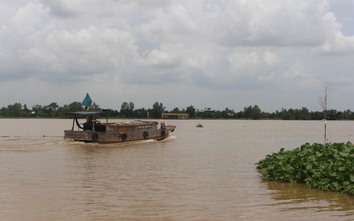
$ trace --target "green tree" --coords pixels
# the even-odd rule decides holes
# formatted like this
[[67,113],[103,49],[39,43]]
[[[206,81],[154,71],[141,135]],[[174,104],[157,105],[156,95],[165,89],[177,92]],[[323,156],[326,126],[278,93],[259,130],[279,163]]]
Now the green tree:
[[101,109],[100,108],[99,105],[94,102],[93,102],[90,108],[90,110],[96,111]]
[[134,112],[133,116],[137,118],[147,118],[148,116],[148,110],[144,108],[140,108],[142,109],[135,109]]
[[310,120],[311,118],[310,112],[309,111],[306,107],[302,107],[301,112],[301,118],[299,119],[304,120]]
[[195,118],[196,114],[196,110],[193,105],[191,105],[186,108],[186,112],[189,116],[191,118]]
[[245,107],[243,112],[244,112],[243,114],[246,119],[260,119],[261,117],[261,109],[257,106],[259,105],[255,105],[253,106]]
[[227,108],[224,109],[226,110],[221,111],[222,118],[228,119],[230,118],[234,118],[236,114],[235,113],[234,111]]
[[133,117],[134,113],[134,104],[133,102],[127,103],[129,102],[123,102],[121,106],[120,113],[121,116],[126,117]]
[[4,117],[5,115],[6,117],[7,109],[4,107],[2,107],[0,110],[0,116]]
[[348,110],[343,111],[342,119],[353,119],[353,113],[350,109],[346,109]]
[[36,117],[42,117],[43,115],[43,108],[42,106],[37,104],[37,105],[32,106],[32,115]]
[[82,111],[83,109],[82,104],[79,102],[72,102],[72,103],[68,105],[64,105],[63,107],[59,107],[57,111],[57,117],[62,117],[64,118],[71,117],[67,115],[67,113],[79,111]]
[[72,112],[81,111],[83,108],[81,103],[79,102],[72,102],[72,103],[68,105],[68,112]]
[[178,107],[176,107],[170,112],[175,113],[180,113],[180,111]]
[[164,112],[165,108],[162,103],[156,102],[153,105],[151,110],[150,111],[150,116],[153,118],[161,118],[162,113]]
[[25,103],[23,106],[22,113],[22,115],[26,117],[30,116],[31,112],[31,109],[30,111]]
[[208,107],[205,107],[204,110],[201,110],[198,115],[199,115],[200,118],[208,119],[212,119],[215,118],[215,112],[213,109],[212,111],[210,107],[206,108]]
[[62,118],[66,118],[69,116],[66,116],[66,114],[68,111],[69,113],[68,108],[69,110],[68,105],[65,104],[63,107],[59,107],[57,111],[57,117]]
[[44,117],[53,117],[57,116],[57,111],[59,107],[59,106],[56,102],[52,102],[52,103],[48,105],[43,107],[43,111]]
[[15,104],[9,105],[8,104],[7,109],[5,113],[6,113],[6,116],[11,117],[19,117],[21,116],[22,106],[20,103],[13,103]]

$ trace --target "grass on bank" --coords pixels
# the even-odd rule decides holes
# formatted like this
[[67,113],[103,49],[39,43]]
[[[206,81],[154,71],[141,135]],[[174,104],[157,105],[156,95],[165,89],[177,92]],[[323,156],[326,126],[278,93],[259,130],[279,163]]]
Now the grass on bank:
[[282,148],[279,152],[267,155],[265,159],[259,161],[256,165],[262,179],[272,181],[276,181],[296,183],[302,183],[312,188],[328,191],[333,191],[346,193],[350,195],[354,195],[354,145],[349,142],[345,143],[332,143],[324,145],[316,143],[312,144],[307,143],[293,150],[285,150]]

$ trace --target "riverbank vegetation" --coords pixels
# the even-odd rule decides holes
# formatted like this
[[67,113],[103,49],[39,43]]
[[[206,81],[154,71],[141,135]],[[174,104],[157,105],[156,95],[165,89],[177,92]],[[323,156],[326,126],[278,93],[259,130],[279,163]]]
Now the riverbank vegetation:
[[[283,108],[272,113],[265,112],[257,105],[245,107],[240,111],[235,111],[232,109],[226,108],[223,110],[214,110],[207,107],[203,109],[197,109],[192,105],[181,109],[177,107],[171,110],[167,110],[161,102],[154,102],[150,108],[135,108],[134,102],[122,102],[120,109],[110,111],[111,117],[124,118],[160,118],[163,112],[178,113],[187,113],[191,119],[270,119],[293,120],[321,120],[325,117],[323,111],[311,111],[304,107],[300,109],[285,109]],[[65,118],[67,112],[79,111],[82,110],[82,106],[80,102],[73,102],[67,105],[59,106],[55,101],[47,105],[35,105],[30,108],[25,104],[17,103],[11,104],[1,108],[0,111],[0,117],[6,117],[41,118]],[[335,110],[326,110],[326,120],[354,120],[354,113],[350,110],[341,111]],[[96,110],[100,109],[99,105],[93,104],[90,109],[92,110]]]
[[305,144],[293,150],[286,150],[282,149],[278,152],[265,156],[267,157],[257,163],[257,168],[262,179],[270,181],[276,181],[296,183],[301,183],[313,188],[328,191],[334,191],[346,193],[350,195],[354,195],[354,145],[348,141],[347,143],[317,144]]

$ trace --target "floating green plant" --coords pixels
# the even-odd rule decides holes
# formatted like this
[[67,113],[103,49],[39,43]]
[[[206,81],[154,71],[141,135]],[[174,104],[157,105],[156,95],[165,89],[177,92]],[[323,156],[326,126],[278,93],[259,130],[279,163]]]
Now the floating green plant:
[[328,191],[344,192],[350,195],[354,195],[354,145],[349,142],[345,143],[332,143],[324,145],[315,143],[311,145],[307,143],[293,150],[284,150],[283,148],[278,152],[267,156],[256,164],[262,179],[272,181],[277,181],[297,183],[302,183],[308,185],[309,187]]

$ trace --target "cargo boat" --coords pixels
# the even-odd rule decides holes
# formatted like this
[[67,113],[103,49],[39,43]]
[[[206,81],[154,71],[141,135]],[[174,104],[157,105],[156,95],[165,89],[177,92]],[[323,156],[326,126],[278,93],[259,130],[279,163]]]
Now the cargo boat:
[[[157,140],[162,140],[168,137],[170,133],[175,130],[176,126],[172,125],[165,125],[165,123],[162,119],[160,122],[156,121],[137,120],[126,122],[108,122],[108,111],[80,111],[76,112],[67,113],[73,117],[73,121],[71,130],[64,130],[64,139],[69,140],[85,142],[104,143],[114,143],[134,141],[150,139]],[[105,118],[105,123],[98,120],[103,118]]]

